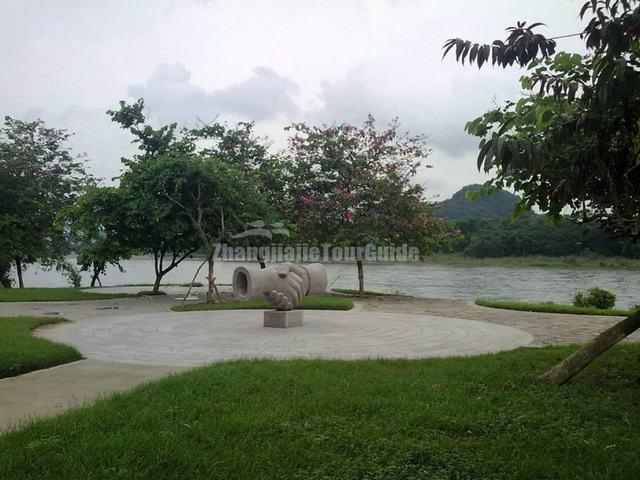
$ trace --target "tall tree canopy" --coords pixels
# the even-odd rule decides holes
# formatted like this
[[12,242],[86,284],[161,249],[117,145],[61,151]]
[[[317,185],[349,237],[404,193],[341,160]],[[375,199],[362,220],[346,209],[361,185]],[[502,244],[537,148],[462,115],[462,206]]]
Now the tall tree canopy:
[[120,261],[129,257],[132,252],[129,242],[130,227],[126,222],[127,218],[121,193],[117,187],[100,187],[90,186],[64,214],[69,221],[69,229],[77,256],[77,262],[82,271],[91,271],[91,288],[100,283],[100,276],[105,274],[107,266],[112,265],[122,270]]
[[266,205],[281,205],[285,200],[285,168],[280,157],[269,153],[264,143],[253,135],[253,123],[240,123],[233,128],[217,122],[197,128],[178,130],[176,123],[157,128],[145,123],[144,103],[141,99],[132,104],[121,102],[118,111],[108,111],[113,120],[132,133],[140,152],[131,159],[123,159],[126,168],[120,179],[119,191],[122,196],[130,247],[154,255],[156,279],[153,290],[158,291],[162,277],[197,250],[203,249],[209,266],[209,280],[208,301],[212,301],[212,294],[214,286],[213,259],[215,244],[225,238],[228,232],[240,231],[245,223],[259,218],[268,219],[273,215]]
[[[467,132],[481,137],[478,167],[494,174],[489,184],[500,187],[511,186],[522,193],[520,212],[535,206],[557,218],[566,208],[582,221],[596,221],[613,235],[640,241],[640,0],[591,0],[583,4],[579,16],[589,20],[581,36],[589,53],[584,56],[555,51],[555,41],[533,31],[542,24],[521,23],[508,29],[509,35],[505,41],[495,40],[492,45],[480,44],[457,38],[447,40],[444,55],[455,53],[457,60],[483,67],[490,62],[504,67],[516,64],[528,66],[529,74],[522,77],[521,83],[527,94],[517,101],[511,101],[466,124]],[[545,377],[557,383],[565,382],[603,352],[640,327],[640,311],[601,334],[594,341],[547,373]]]
[[170,156],[179,157],[192,155],[196,148],[195,138],[186,131],[178,132],[176,123],[156,128],[146,123],[144,100],[140,99],[132,104],[121,101],[119,109],[106,112],[111,116],[112,120],[131,132],[134,137],[132,142],[138,145],[139,153],[132,158],[122,158],[125,169],[120,178],[119,193],[122,200],[122,213],[126,227],[127,243],[132,250],[153,255],[155,278],[153,292],[158,294],[162,278],[199,248],[198,238],[192,224],[179,208],[164,197],[162,178],[169,176],[180,176],[180,170],[171,170],[175,165],[158,160]]
[[84,186],[90,179],[85,172],[83,158],[72,154],[66,146],[70,134],[65,131],[47,127],[42,120],[27,122],[6,116],[0,131],[0,233],[0,251],[5,262],[10,259],[16,267],[19,287],[24,287],[22,273],[25,265],[37,261],[45,265],[61,264],[67,248],[64,225],[60,216],[64,208],[72,204]]
[[[425,201],[422,186],[413,183],[413,178],[429,151],[422,136],[411,136],[400,133],[398,123],[394,121],[385,129],[377,130],[373,116],[369,116],[362,127],[347,125],[312,127],[300,122],[288,128],[294,133],[289,140],[289,154],[291,162],[289,185],[291,204],[291,215],[296,221],[300,239],[311,244],[329,243],[335,246],[364,246],[368,244],[395,246],[406,244],[418,247],[422,254],[427,254],[449,237],[448,224],[435,218],[433,214],[435,206]],[[364,290],[362,260],[358,257],[359,289]]]
[[190,221],[202,248],[208,268],[207,278],[208,282],[207,303],[213,302],[215,288],[214,259],[216,245],[231,238],[232,234],[241,231],[247,223],[258,218],[267,218],[269,209],[264,197],[260,194],[256,184],[246,180],[245,173],[237,166],[225,161],[224,142],[222,142],[216,156],[210,157],[195,156],[189,157],[164,157],[159,162],[171,164],[171,168],[164,168],[166,172],[178,172],[175,176],[165,176],[158,179],[162,184],[162,189],[167,199],[176,207],[182,210],[184,216]]

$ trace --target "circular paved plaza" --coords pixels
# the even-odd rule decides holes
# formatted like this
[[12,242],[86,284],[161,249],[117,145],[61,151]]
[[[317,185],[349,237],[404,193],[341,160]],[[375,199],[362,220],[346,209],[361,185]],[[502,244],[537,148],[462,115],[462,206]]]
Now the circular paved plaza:
[[258,310],[232,310],[186,313],[163,312],[100,318],[65,324],[41,331],[38,335],[57,341],[74,345],[86,358],[118,362],[154,365],[194,366],[221,360],[245,358],[313,358],[342,359],[373,358],[412,358],[478,354],[511,349],[531,343],[534,338],[528,333],[515,328],[483,322],[423,315],[363,312],[305,311],[303,326],[288,329],[266,328],[262,326],[263,311]]

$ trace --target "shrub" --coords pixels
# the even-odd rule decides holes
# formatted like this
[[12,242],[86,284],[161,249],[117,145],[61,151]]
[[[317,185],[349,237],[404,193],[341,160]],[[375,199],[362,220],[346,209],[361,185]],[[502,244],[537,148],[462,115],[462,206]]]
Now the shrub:
[[152,291],[141,291],[137,293],[137,296],[143,297],[144,296],[163,296],[167,295],[166,292],[160,290],[156,292]]
[[632,312],[636,312],[640,311],[640,304],[637,304],[633,306],[632,305],[631,310]]
[[586,292],[579,292],[574,296],[573,305],[577,307],[595,307],[601,309],[609,309],[615,306],[616,300],[616,296],[612,293],[597,287],[589,289]]
[[82,282],[82,277],[79,269],[70,263],[65,261],[57,267],[67,279],[72,287],[79,288]]

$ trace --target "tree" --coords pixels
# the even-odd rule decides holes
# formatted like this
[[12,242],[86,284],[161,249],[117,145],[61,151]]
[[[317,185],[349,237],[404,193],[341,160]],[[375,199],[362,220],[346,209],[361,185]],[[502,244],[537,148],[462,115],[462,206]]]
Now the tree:
[[[153,158],[129,163],[127,170],[120,176],[119,194],[122,198],[123,206],[122,218],[126,228],[119,233],[124,236],[126,243],[132,250],[153,255],[155,278],[152,291],[158,294],[163,277],[199,249],[198,235],[190,221],[179,207],[168,201],[164,194],[166,178],[180,179],[182,174],[181,164],[164,161],[169,157],[157,156]],[[188,158],[181,155],[174,158]]]
[[67,210],[66,216],[70,223],[70,231],[75,244],[75,250],[77,254],[77,262],[83,271],[91,271],[91,288],[97,283],[101,285],[100,276],[105,274],[107,266],[112,265],[122,271],[121,260],[129,258],[132,252],[129,242],[129,236],[130,227],[125,221],[127,217],[123,200],[120,190],[115,187],[92,187],[86,189],[84,194],[78,198],[75,204]]
[[140,99],[131,105],[121,100],[119,109],[107,111],[113,121],[130,131],[134,137],[133,143],[138,144],[140,152],[131,159],[122,158],[125,170],[120,179],[119,189],[124,209],[123,213],[126,226],[127,245],[133,250],[154,255],[154,278],[153,292],[158,294],[162,278],[198,249],[198,235],[192,224],[179,207],[168,201],[163,192],[163,178],[180,176],[180,170],[166,170],[174,165],[157,159],[168,156],[179,157],[192,155],[196,149],[195,138],[186,131],[178,132],[176,123],[157,128],[145,123],[144,100]]
[[[481,137],[478,167],[494,175],[489,185],[499,187],[510,186],[523,193],[518,212],[536,206],[553,217],[559,217],[565,209],[570,210],[575,218],[583,222],[595,221],[612,235],[636,241],[640,240],[640,4],[639,0],[589,0],[580,11],[580,18],[591,17],[581,35],[590,54],[583,56],[555,52],[556,42],[532,31],[541,24],[526,25],[524,21],[509,29],[510,34],[504,42],[497,40],[491,45],[476,44],[457,38],[446,41],[444,55],[455,50],[456,58],[464,63],[465,59],[481,67],[491,62],[504,67],[515,64],[528,65],[530,73],[521,79],[522,87],[530,93],[516,102],[510,102],[467,124],[467,132]],[[583,348],[545,374],[544,378],[559,384],[566,382],[603,352],[640,327],[640,311],[604,332]]]
[[0,288],[9,288],[12,284],[10,276],[11,262],[9,258],[4,257],[0,256]]
[[208,267],[207,279],[208,285],[206,302],[214,303],[214,292],[220,301],[215,284],[214,259],[217,244],[231,237],[231,233],[240,230],[249,219],[264,216],[266,206],[254,184],[247,182],[244,173],[234,165],[224,161],[225,155],[221,152],[225,147],[225,142],[221,141],[217,157],[203,157],[195,155],[191,157],[163,157],[159,162],[171,164],[165,171],[179,171],[179,176],[166,176],[159,179],[163,184],[162,189],[167,199],[180,209],[198,234]]
[[300,122],[287,128],[294,133],[289,140],[289,154],[291,161],[289,184],[291,207],[290,216],[296,221],[300,239],[314,245],[329,243],[335,246],[358,246],[356,261],[360,294],[364,294],[364,273],[361,249],[367,244],[394,246],[409,244],[421,247],[421,254],[427,254],[450,236],[446,222],[435,219],[433,215],[434,206],[424,200],[422,187],[411,182],[429,151],[422,136],[400,135],[397,121],[392,122],[385,130],[377,131],[373,117],[369,116],[362,128],[347,125],[312,127]]
[[0,230],[2,234],[0,241],[2,256],[14,262],[19,287],[24,288],[23,271],[26,265],[37,261],[44,265],[61,265],[66,248],[64,225],[60,220],[61,211],[73,202],[84,186],[91,179],[85,174],[83,159],[79,156],[75,156],[64,146],[71,135],[65,131],[47,127],[43,121],[24,122],[7,116],[0,131]]
[[[291,169],[291,162],[285,156],[269,153],[265,139],[258,138],[253,134],[254,122],[239,122],[233,129],[223,124],[217,123],[190,130],[189,134],[205,146],[198,152],[202,157],[214,159],[234,168],[242,174],[245,185],[252,189],[251,198],[260,200],[254,205],[257,209],[253,215],[243,215],[257,225],[275,224],[279,222],[284,227],[283,218],[276,218],[275,212],[286,212],[290,210],[290,199],[287,193],[287,174]],[[244,240],[245,246],[258,247],[272,243],[272,237],[249,236]],[[264,259],[260,255],[260,249],[257,249],[257,260],[262,268],[266,267]],[[233,243],[241,243],[233,237],[226,239]],[[293,224],[289,223],[286,230],[294,230]]]

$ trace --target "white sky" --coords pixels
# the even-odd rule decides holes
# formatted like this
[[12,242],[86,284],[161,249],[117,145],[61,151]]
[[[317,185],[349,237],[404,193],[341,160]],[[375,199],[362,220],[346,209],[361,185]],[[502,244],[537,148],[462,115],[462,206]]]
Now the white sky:
[[[451,58],[441,61],[442,43],[452,36],[487,42],[504,36],[503,29],[519,20],[546,22],[539,31],[549,36],[580,32],[582,25],[576,15],[584,0],[446,0],[262,0],[121,0],[41,0],[0,0],[0,114],[26,119],[42,118],[51,126],[74,131],[73,150],[88,153],[93,174],[108,179],[119,173],[121,157],[131,154],[130,137],[110,123],[105,111],[116,106],[118,100],[144,97],[154,122],[194,124],[197,119],[226,121],[257,120],[257,132],[271,136],[275,148],[284,146],[284,126],[294,121],[361,124],[370,112],[383,124],[397,115],[406,130],[427,135],[434,154],[427,161],[435,167],[419,173],[418,181],[426,186],[429,198],[446,198],[465,184],[486,180],[475,168],[476,140],[463,133],[464,124],[490,108],[494,102],[518,96],[520,69],[462,67]],[[559,50],[580,51],[580,39],[559,40]]]

